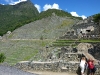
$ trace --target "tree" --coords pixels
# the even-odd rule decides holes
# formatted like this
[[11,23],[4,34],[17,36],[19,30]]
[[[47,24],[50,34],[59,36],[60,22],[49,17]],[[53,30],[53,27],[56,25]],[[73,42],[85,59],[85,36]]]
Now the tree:
[[94,16],[93,18],[94,22],[98,24],[99,32],[99,36],[100,34],[100,13],[99,13],[95,15]]
[[94,15],[93,19],[95,23],[100,24],[100,13],[99,13],[95,15]]
[[6,58],[4,54],[2,52],[0,55],[0,63],[4,62],[4,61]]

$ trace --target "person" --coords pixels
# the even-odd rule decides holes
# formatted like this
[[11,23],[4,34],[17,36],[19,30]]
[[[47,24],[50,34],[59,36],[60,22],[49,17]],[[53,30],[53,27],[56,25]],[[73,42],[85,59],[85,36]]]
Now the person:
[[88,62],[89,75],[94,75],[94,74],[96,70],[94,63],[94,60],[89,59]]
[[84,75],[85,70],[87,62],[86,63],[86,58],[84,57],[83,56],[80,62],[81,74],[82,75]]

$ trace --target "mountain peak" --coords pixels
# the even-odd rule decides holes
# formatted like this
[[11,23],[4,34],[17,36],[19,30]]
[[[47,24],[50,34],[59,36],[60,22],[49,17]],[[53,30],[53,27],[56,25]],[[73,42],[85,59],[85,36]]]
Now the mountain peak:
[[21,0],[19,1],[20,3],[13,5],[0,5],[0,35],[2,35],[6,33],[8,31],[12,31],[20,26],[25,25],[23,24],[29,23],[29,22],[34,20],[34,19],[39,13],[35,6],[34,5],[30,0],[24,1],[26,0]]

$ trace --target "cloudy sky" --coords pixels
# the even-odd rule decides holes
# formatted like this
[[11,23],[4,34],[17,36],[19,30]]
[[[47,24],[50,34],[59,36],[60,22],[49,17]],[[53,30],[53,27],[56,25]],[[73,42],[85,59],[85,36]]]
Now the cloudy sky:
[[[85,18],[94,14],[100,13],[100,0],[30,0],[35,6],[38,10],[39,12],[48,10],[49,9],[58,9],[63,10],[69,12],[74,16],[78,16],[77,17],[79,16]],[[28,1],[26,0],[0,0],[0,4],[9,4],[13,5],[24,1]]]

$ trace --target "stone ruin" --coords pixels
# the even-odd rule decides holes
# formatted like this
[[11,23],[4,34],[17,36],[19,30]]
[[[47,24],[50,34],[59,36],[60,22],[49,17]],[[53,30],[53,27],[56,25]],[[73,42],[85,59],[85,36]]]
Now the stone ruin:
[[[16,64],[15,66],[18,68],[25,70],[35,70],[48,71],[63,72],[67,72],[76,73],[79,69],[80,58],[83,56],[84,56],[88,59],[91,58],[96,61],[95,62],[96,69],[97,67],[96,74],[94,75],[100,75],[100,64],[98,64],[98,60],[94,58],[91,54],[88,53],[88,51],[93,49],[93,45],[88,43],[81,43],[75,48],[70,47],[72,46],[68,46],[64,47],[66,46],[59,48],[54,48],[54,50],[50,50],[53,52],[46,52],[46,50],[42,52],[41,51],[39,55],[38,53],[39,56],[34,57],[36,58],[41,57],[40,61],[38,58],[38,61],[35,61],[33,57],[33,60],[29,61],[22,61]],[[84,39],[82,38],[87,39],[95,39],[99,38],[99,32],[98,32],[99,30],[97,26],[93,21],[93,17],[90,17],[84,20],[79,22],[71,28],[72,29],[68,31],[62,36],[58,38],[61,39]]]
[[38,70],[43,71],[47,71],[62,72],[67,72],[76,73],[78,71],[79,67],[80,60],[81,56],[85,56],[87,58],[91,58],[95,60],[95,65],[97,69],[96,74],[94,75],[100,75],[100,66],[95,58],[93,58],[93,56],[88,53],[87,53],[89,49],[93,48],[93,46],[91,44],[87,43],[81,43],[76,47],[78,48],[66,47],[57,48],[57,50],[55,50],[52,52],[51,53],[48,57],[48,54],[47,57],[45,61],[33,61],[35,60],[27,61],[22,61],[16,64],[15,66],[18,68],[25,70],[33,70],[40,71]]
[[89,17],[88,18],[81,21],[80,21],[74,25],[73,25],[69,31],[65,31],[67,32],[62,36],[58,38],[62,39],[99,39],[100,38],[100,34],[99,36],[100,32],[99,25],[95,23],[94,24],[93,17],[91,16]]
[[65,35],[64,33],[63,36],[60,36],[59,39],[77,39],[78,38],[75,30],[74,29],[66,31]]

